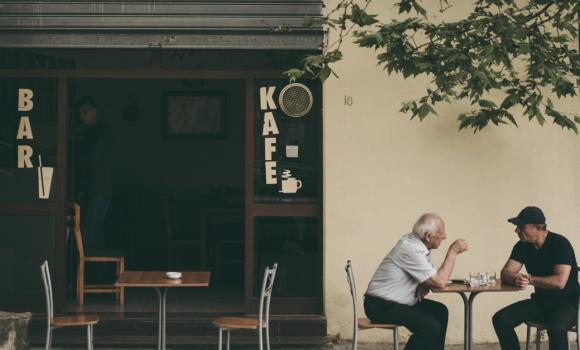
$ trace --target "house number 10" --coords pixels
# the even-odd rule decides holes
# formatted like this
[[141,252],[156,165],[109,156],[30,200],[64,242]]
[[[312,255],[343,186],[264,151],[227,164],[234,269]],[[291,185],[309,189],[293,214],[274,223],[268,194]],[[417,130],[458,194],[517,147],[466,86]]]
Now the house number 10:
[[352,96],[345,95],[344,98],[344,105],[351,106],[352,106],[353,102],[353,100]]

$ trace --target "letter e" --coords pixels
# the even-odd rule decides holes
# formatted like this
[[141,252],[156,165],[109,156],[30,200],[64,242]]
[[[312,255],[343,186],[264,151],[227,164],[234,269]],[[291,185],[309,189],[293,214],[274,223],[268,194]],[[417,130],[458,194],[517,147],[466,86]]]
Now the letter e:
[[266,184],[270,185],[277,184],[276,169],[276,161],[268,161],[266,162],[265,163],[266,183]]

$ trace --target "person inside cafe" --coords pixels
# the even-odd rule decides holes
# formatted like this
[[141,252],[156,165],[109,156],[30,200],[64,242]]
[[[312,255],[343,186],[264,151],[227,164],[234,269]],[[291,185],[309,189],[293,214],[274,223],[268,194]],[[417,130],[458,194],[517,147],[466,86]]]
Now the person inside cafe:
[[439,248],[446,235],[444,222],[440,216],[430,213],[422,215],[414,225],[411,233],[404,235],[382,261],[371,279],[365,294],[364,307],[367,317],[374,323],[392,323],[404,326],[413,333],[406,345],[405,350],[421,349],[443,350],[444,346],[448,321],[448,310],[444,304],[424,298],[431,288],[443,288],[451,276],[457,256],[468,249],[466,241],[459,239],[452,243],[441,266],[437,269],[432,265],[431,250]]
[[[519,341],[514,328],[526,321],[540,321],[546,325],[549,339],[549,349],[554,350],[568,350],[567,330],[576,323],[578,308],[578,299],[579,287],[577,277],[577,262],[573,248],[568,239],[561,235],[547,230],[546,220],[541,208],[530,206],[525,208],[515,217],[507,220],[516,226],[515,231],[520,239],[515,245],[507,262],[501,272],[501,278],[503,282],[515,285],[523,290],[530,285],[535,289],[530,298],[510,305],[497,312],[493,317],[493,324],[502,349],[520,349]],[[520,272],[525,265],[526,273]]]
[[99,118],[97,105],[91,97],[84,97],[77,102],[79,117],[82,126],[82,136],[79,148],[79,165],[77,184],[77,193],[75,201],[81,205],[81,212],[82,218],[81,223],[83,235],[84,246],[86,250],[91,250],[104,248],[104,238],[103,229],[106,216],[111,203],[112,195],[112,162],[114,145],[111,127]]

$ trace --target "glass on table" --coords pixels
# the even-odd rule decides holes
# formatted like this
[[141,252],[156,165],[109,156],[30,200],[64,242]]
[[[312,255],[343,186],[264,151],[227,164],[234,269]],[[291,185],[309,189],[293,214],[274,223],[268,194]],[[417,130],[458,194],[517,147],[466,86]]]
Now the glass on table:
[[486,274],[487,274],[487,278],[488,284],[493,285],[497,284],[496,283],[496,271],[487,271]]
[[488,284],[488,277],[486,273],[484,272],[479,272],[479,277],[480,285],[484,285],[484,286]]
[[477,272],[470,272],[469,275],[469,281],[470,287],[478,287],[480,284],[479,273]]

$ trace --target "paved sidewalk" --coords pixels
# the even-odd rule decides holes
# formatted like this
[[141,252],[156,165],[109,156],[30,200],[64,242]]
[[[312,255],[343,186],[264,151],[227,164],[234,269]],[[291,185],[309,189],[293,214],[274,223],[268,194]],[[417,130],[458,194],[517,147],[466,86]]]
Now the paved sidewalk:
[[[344,343],[327,345],[317,349],[316,350],[349,350],[351,349],[351,345],[348,341]],[[359,344],[357,348],[359,350],[379,350],[392,349],[389,346],[385,347],[385,344]],[[474,344],[473,350],[500,350],[499,344],[495,344]],[[152,348],[103,348],[95,348],[98,350],[156,350]],[[463,345],[452,345],[446,346],[446,350],[463,350]],[[298,348],[281,348],[272,346],[272,350],[298,350]],[[80,349],[64,348],[54,348],[53,346],[52,350],[84,350],[85,348]],[[242,349],[250,349],[247,347],[238,348],[238,347],[232,345],[231,350]],[[547,343],[542,345],[542,349],[548,349]],[[43,348],[33,348],[30,350],[43,350]],[[521,348],[525,350],[525,344],[522,344]],[[310,348],[302,350],[315,350]],[[168,349],[172,349],[169,346]],[[399,348],[403,350],[403,347]],[[179,349],[184,349],[180,347]]]

